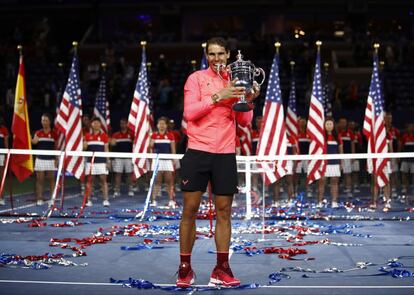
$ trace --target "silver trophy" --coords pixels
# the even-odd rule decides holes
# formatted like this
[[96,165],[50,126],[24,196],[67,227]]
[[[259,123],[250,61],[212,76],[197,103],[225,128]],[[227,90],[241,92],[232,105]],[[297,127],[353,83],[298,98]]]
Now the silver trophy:
[[224,65],[217,65],[217,71],[218,75],[224,80],[221,74],[221,71],[226,71],[230,77],[230,82],[237,78],[238,79],[235,84],[236,87],[245,87],[246,89],[245,93],[241,99],[233,105],[233,110],[239,112],[246,112],[251,110],[246,99],[246,95],[253,92],[253,82],[255,81],[255,77],[262,75],[262,81],[257,84],[262,85],[265,80],[265,71],[261,68],[257,68],[252,62],[243,60],[240,50],[238,50],[237,59],[236,61],[226,66]]

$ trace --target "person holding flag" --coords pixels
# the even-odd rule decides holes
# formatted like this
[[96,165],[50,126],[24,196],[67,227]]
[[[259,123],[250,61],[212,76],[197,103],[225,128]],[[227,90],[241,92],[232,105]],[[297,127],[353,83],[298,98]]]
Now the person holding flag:
[[[322,208],[323,204],[324,194],[325,190],[326,178],[329,178],[330,182],[331,200],[331,207],[335,209],[339,207],[338,202],[339,180],[340,175],[341,177],[340,160],[335,159],[333,160],[328,160],[327,163],[325,175],[319,180],[318,185],[318,202],[316,206],[318,208]],[[335,129],[335,125],[334,121],[332,117],[327,117],[324,124],[324,134],[326,139],[327,145],[327,154],[336,154],[343,153],[343,141],[340,134],[337,133]]]
[[[54,177],[54,173],[57,167],[57,160],[55,156],[47,155],[37,155],[36,157],[34,170],[36,171],[36,205],[40,206],[44,204],[43,195],[43,190],[45,175],[49,181],[50,193],[52,195],[55,185]],[[36,131],[32,140],[32,144],[36,145],[36,148],[40,150],[55,150],[57,145],[58,135],[51,127],[52,120],[52,116],[48,113],[44,113],[41,118],[42,129]]]
[[[151,207],[157,207],[157,202],[156,197],[160,194],[163,181],[165,181],[167,193],[168,193],[169,199],[168,207],[172,208],[176,208],[177,204],[174,198],[174,173],[175,169],[173,160],[163,159],[158,161],[158,171],[153,193]],[[157,131],[152,134],[149,147],[151,151],[155,153],[174,154],[176,153],[176,147],[174,135],[168,129],[168,121],[169,121],[167,117],[160,117],[157,121]],[[152,161],[152,170],[156,170],[155,163],[156,161]]]
[[[112,168],[115,175],[114,193],[113,196],[114,198],[120,196],[122,175],[124,173],[126,174],[128,187],[128,196],[133,197],[134,193],[133,189],[134,183],[132,172],[133,172],[133,166],[131,160],[126,158],[115,158],[112,162]],[[126,118],[121,118],[120,123],[120,130],[112,135],[110,142],[114,152],[125,152],[129,153],[132,152],[132,148],[133,136],[127,126],[128,122]]]
[[[86,175],[91,175],[92,179],[88,193],[86,206],[90,207],[93,205],[90,199],[90,194],[94,187],[94,176],[99,176],[100,183],[103,196],[103,206],[108,207],[110,206],[107,181],[108,167],[110,164],[110,160],[103,157],[96,157],[92,164],[92,159],[88,157],[85,169],[86,169]],[[97,152],[109,152],[109,139],[107,134],[102,131],[102,123],[98,117],[93,117],[91,120],[92,132],[85,135],[84,142],[84,150],[88,151]]]

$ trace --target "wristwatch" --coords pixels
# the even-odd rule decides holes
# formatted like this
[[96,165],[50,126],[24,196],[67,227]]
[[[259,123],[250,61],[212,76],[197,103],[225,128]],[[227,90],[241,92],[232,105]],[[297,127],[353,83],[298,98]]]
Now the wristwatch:
[[213,104],[215,104],[220,100],[220,96],[217,94],[213,94],[211,97],[211,98],[213,102]]

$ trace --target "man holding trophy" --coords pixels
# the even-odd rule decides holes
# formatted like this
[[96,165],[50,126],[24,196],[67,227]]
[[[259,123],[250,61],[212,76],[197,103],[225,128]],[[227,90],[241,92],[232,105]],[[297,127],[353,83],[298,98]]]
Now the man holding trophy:
[[264,78],[263,70],[255,68],[249,61],[243,61],[240,51],[236,62],[226,66],[230,53],[226,41],[221,38],[212,38],[207,43],[206,52],[209,68],[194,72],[188,78],[184,87],[184,116],[187,122],[188,148],[181,162],[181,187],[183,194],[183,211],[180,226],[180,263],[176,285],[184,289],[194,283],[194,273],[191,267],[191,253],[196,237],[196,218],[202,196],[210,181],[215,200],[216,217],[215,240],[217,251],[217,264],[211,274],[210,284],[230,287],[240,285],[240,281],[234,277],[228,262],[231,231],[231,209],[234,194],[238,192],[236,157],[235,153],[236,123],[245,126],[249,124],[253,117],[253,104],[250,102],[260,94],[259,84],[254,81],[254,77],[262,73]]

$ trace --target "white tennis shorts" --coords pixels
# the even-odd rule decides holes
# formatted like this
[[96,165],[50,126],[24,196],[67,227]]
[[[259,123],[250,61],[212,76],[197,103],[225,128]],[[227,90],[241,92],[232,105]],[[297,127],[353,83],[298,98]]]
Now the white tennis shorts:
[[341,176],[340,165],[338,164],[328,164],[326,167],[325,177],[339,177]]
[[[159,160],[158,169],[158,171],[175,171],[174,166],[173,160]],[[156,159],[152,160],[151,169],[153,172],[155,168]]]
[[85,174],[86,176],[91,174],[92,175],[107,175],[108,173],[107,164],[105,163],[94,163],[92,167],[92,172],[91,169],[91,163],[88,163],[87,161],[85,169],[86,168]]
[[132,173],[133,169],[132,160],[127,158],[115,158],[112,162],[112,166],[113,172],[118,173]]
[[37,171],[56,171],[57,169],[55,165],[55,160],[53,159],[41,159],[37,158],[36,157],[34,170]]
[[296,173],[307,173],[308,169],[308,160],[302,160],[298,162],[296,168]]

